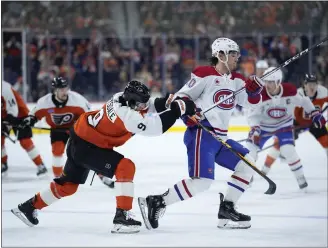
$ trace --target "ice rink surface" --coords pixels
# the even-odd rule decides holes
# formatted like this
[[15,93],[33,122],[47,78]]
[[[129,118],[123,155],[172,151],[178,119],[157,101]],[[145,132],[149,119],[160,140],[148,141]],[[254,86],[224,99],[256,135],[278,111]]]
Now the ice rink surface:
[[[238,205],[238,211],[252,216],[252,228],[245,230],[221,230],[216,227],[219,202],[219,192],[225,193],[227,186],[226,181],[232,173],[226,169],[216,165],[216,180],[212,185],[210,190],[191,199],[168,207],[158,229],[149,231],[143,225],[139,234],[111,234],[112,222],[115,212],[115,195],[113,190],[108,188],[96,177],[91,187],[91,172],[85,185],[81,185],[75,195],[62,199],[53,205],[39,212],[39,226],[29,228],[11,213],[10,209],[30,198],[38,191],[48,187],[51,180],[51,149],[49,134],[35,135],[34,140],[50,172],[48,178],[40,179],[36,178],[36,168],[19,145],[6,142],[9,159],[9,169],[7,177],[2,178],[2,246],[26,246],[30,247],[67,246],[113,247],[126,246],[154,247],[159,246],[192,246],[205,247],[232,246],[236,247],[251,246],[317,246],[327,246],[327,160],[325,152],[309,133],[303,133],[296,143],[296,148],[301,158],[309,185],[307,193],[300,192],[296,181],[287,164],[277,160],[268,176],[277,183],[277,192],[273,195],[265,195],[268,184],[257,175],[252,187],[244,193]],[[188,177],[186,150],[183,141],[183,133],[168,133],[160,137],[149,138],[136,136],[118,150],[135,162],[137,169],[135,179],[135,197],[162,193],[181,179]],[[247,133],[230,133],[230,137],[238,140],[246,137]],[[141,216],[136,199],[132,209],[140,221]],[[256,165],[261,168],[265,156],[262,152]]]

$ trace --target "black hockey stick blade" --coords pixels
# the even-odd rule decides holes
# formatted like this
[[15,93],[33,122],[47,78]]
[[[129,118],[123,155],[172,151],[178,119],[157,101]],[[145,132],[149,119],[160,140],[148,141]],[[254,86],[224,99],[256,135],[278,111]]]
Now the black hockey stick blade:
[[268,184],[269,182],[269,187],[267,191],[266,190],[265,194],[271,195],[275,193],[276,191],[276,184],[269,178],[267,178]]

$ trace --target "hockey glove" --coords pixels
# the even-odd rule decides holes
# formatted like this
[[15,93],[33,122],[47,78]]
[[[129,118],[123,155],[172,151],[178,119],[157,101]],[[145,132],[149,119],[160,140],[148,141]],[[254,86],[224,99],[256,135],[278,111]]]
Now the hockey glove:
[[258,146],[259,145],[260,137],[261,129],[257,126],[253,126],[255,127],[251,127],[251,132],[250,130],[248,139],[256,145]]
[[14,115],[9,114],[6,116],[7,117],[2,120],[8,123],[8,124],[13,126],[17,126],[21,123],[21,119],[13,116]]
[[311,118],[313,123],[315,127],[319,129],[325,126],[326,122],[325,118],[323,116],[320,112],[319,110],[315,110],[311,112]]
[[[192,120],[192,119],[188,117],[190,116],[182,116],[181,118],[185,124],[189,127],[193,127],[194,126],[198,124]],[[203,120],[204,119],[205,119],[201,114],[201,108],[196,108],[196,112],[193,117],[195,117],[198,122],[199,120],[199,122]]]
[[254,97],[258,95],[262,92],[264,83],[260,78],[254,75],[252,75],[246,80],[245,85],[246,93],[247,93],[249,97]]
[[1,134],[5,136],[9,136],[10,131],[12,128],[13,127],[9,125],[8,122],[6,122],[2,121],[1,126]]
[[23,128],[22,129],[26,127],[30,127],[35,126],[33,125],[37,122],[37,118],[34,116],[30,115],[24,118],[19,126],[19,128]]
[[193,101],[188,98],[176,98],[171,104],[171,109],[178,109],[180,113],[180,116],[189,115],[189,116],[193,116],[196,112],[196,106]]

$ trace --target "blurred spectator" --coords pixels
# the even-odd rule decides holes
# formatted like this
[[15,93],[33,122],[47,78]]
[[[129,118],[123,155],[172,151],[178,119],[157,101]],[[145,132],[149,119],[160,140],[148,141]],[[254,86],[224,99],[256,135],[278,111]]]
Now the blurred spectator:
[[[133,78],[138,78],[148,84],[154,95],[176,91],[183,86],[190,76],[190,72],[195,66],[207,64],[211,54],[211,45],[214,39],[220,36],[232,38],[239,44],[241,51],[239,70],[247,76],[255,73],[255,64],[261,58],[265,58],[269,66],[276,66],[307,47],[309,40],[303,33],[307,34],[309,29],[317,30],[324,17],[327,4],[319,2],[195,2],[176,1],[158,2],[141,1],[137,3],[140,20],[140,30],[134,38],[119,37],[114,30],[115,23],[111,14],[111,2],[74,2],[69,1],[59,2],[45,1],[41,2],[3,2],[2,7],[2,27],[28,27],[27,46],[27,69],[29,89],[34,101],[50,90],[49,81],[54,75],[60,75],[68,78],[73,89],[83,94],[88,94],[89,100],[103,100],[114,92],[122,89],[127,81]],[[19,87],[22,80],[22,38],[19,32],[4,32],[3,43],[4,78]],[[297,82],[308,68],[308,58],[305,56],[284,68],[285,79]],[[320,52],[320,48],[314,51],[313,69],[318,75],[320,81],[327,84],[327,50]],[[103,85],[98,84],[102,78]],[[124,25],[128,26],[128,20]]]

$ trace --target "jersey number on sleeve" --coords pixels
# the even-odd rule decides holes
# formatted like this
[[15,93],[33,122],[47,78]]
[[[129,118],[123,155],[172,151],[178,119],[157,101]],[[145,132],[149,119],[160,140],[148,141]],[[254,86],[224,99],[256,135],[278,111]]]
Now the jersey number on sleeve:
[[95,116],[89,115],[88,118],[88,123],[95,128],[98,124],[102,118],[104,114],[104,109],[101,109],[101,110],[94,115]]
[[142,124],[144,123],[139,123],[138,126],[138,128],[142,130],[143,131],[147,130],[146,129],[146,125]]

